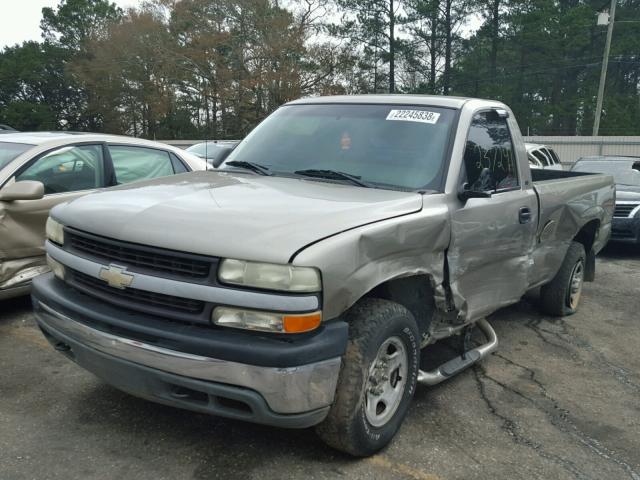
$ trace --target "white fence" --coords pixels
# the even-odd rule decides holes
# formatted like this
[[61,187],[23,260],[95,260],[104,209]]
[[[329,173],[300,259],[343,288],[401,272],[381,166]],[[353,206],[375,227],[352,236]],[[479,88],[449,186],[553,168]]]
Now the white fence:
[[549,146],[554,149],[565,166],[569,166],[575,162],[578,158],[593,155],[612,155],[635,156],[640,157],[640,136],[532,136],[524,138],[526,142],[544,144]]

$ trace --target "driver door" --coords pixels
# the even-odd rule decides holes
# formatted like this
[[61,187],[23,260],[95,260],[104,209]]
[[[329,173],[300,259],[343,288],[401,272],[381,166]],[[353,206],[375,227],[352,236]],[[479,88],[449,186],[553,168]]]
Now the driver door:
[[45,224],[51,208],[60,203],[65,202],[105,186],[105,168],[102,144],[74,145],[57,148],[30,161],[15,174],[14,181],[32,180],[42,182],[46,193],[43,198],[35,200],[0,201],[0,236],[3,240],[0,244],[0,289],[9,288],[31,278],[23,272],[28,271],[36,272],[44,263]]
[[450,245],[447,254],[449,269],[449,280],[457,309],[464,321],[477,320],[503,306],[517,302],[529,286],[529,274],[532,263],[531,257],[537,222],[537,198],[530,181],[518,168],[517,155],[513,142],[509,122],[504,111],[489,110],[475,113],[468,134],[464,156],[465,181],[475,189],[487,194],[487,198],[470,198],[451,210],[452,229]]

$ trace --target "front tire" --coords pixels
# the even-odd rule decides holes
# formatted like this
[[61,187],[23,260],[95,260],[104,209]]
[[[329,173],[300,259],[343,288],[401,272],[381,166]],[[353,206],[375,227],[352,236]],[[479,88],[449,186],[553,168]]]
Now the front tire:
[[386,446],[396,433],[405,417],[416,387],[420,356],[420,339],[417,325],[412,315],[405,307],[388,300],[369,298],[361,301],[350,310],[347,316],[349,324],[349,340],[338,381],[335,401],[326,419],[315,429],[322,440],[330,446],[355,456],[369,456]]
[[577,311],[582,291],[586,264],[586,256],[584,246],[577,242],[571,242],[559,271],[552,280],[541,288],[541,306],[543,311],[549,315],[560,316],[566,316],[571,315]]

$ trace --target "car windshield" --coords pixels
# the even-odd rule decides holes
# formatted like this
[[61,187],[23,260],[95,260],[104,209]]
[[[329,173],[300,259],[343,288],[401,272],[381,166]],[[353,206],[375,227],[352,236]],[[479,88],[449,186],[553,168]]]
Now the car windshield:
[[234,151],[227,159],[223,168],[231,168],[229,162],[248,162],[269,168],[271,175],[290,175],[307,170],[317,176],[326,175],[337,182],[347,180],[339,175],[326,174],[327,170],[353,176],[369,186],[404,190],[425,189],[440,190],[450,135],[455,116],[455,110],[428,106],[418,106],[355,104],[313,104],[283,106],[257,127]]
[[33,145],[27,144],[4,142],[0,142],[0,169],[4,168],[7,165],[18,156],[22,153],[29,149],[33,147]]
[[608,174],[613,176],[615,184],[636,186],[640,186],[640,171],[634,168],[635,165],[640,165],[640,158],[621,160],[582,161],[578,160],[572,169],[573,171]]

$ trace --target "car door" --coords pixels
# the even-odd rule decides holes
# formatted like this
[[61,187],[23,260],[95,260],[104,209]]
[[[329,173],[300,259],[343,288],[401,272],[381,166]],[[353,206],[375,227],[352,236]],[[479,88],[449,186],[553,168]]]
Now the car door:
[[518,301],[529,286],[528,276],[531,264],[531,257],[537,221],[537,199],[531,183],[529,170],[520,171],[519,165],[526,167],[526,151],[515,151],[512,130],[517,128],[516,122],[507,118],[504,111],[489,110],[477,112],[473,117],[468,133],[463,161],[465,178],[460,180],[477,190],[483,190],[487,198],[470,198],[455,205],[451,212],[451,240],[447,255],[449,271],[449,281],[457,308],[465,321],[476,320],[500,307]]
[[43,182],[45,194],[41,199],[0,202],[0,230],[2,234],[2,243],[0,247],[0,259],[2,266],[0,289],[11,285],[16,274],[27,267],[44,264],[44,245],[46,220],[52,207],[105,186],[105,169],[103,148],[101,144],[77,144],[59,147],[39,155],[24,164],[7,183],[31,180]]
[[110,144],[107,146],[114,174],[114,183],[118,185],[130,183],[136,181],[147,180],[184,172],[188,171],[186,167],[175,155],[165,150],[147,147],[128,145]]

